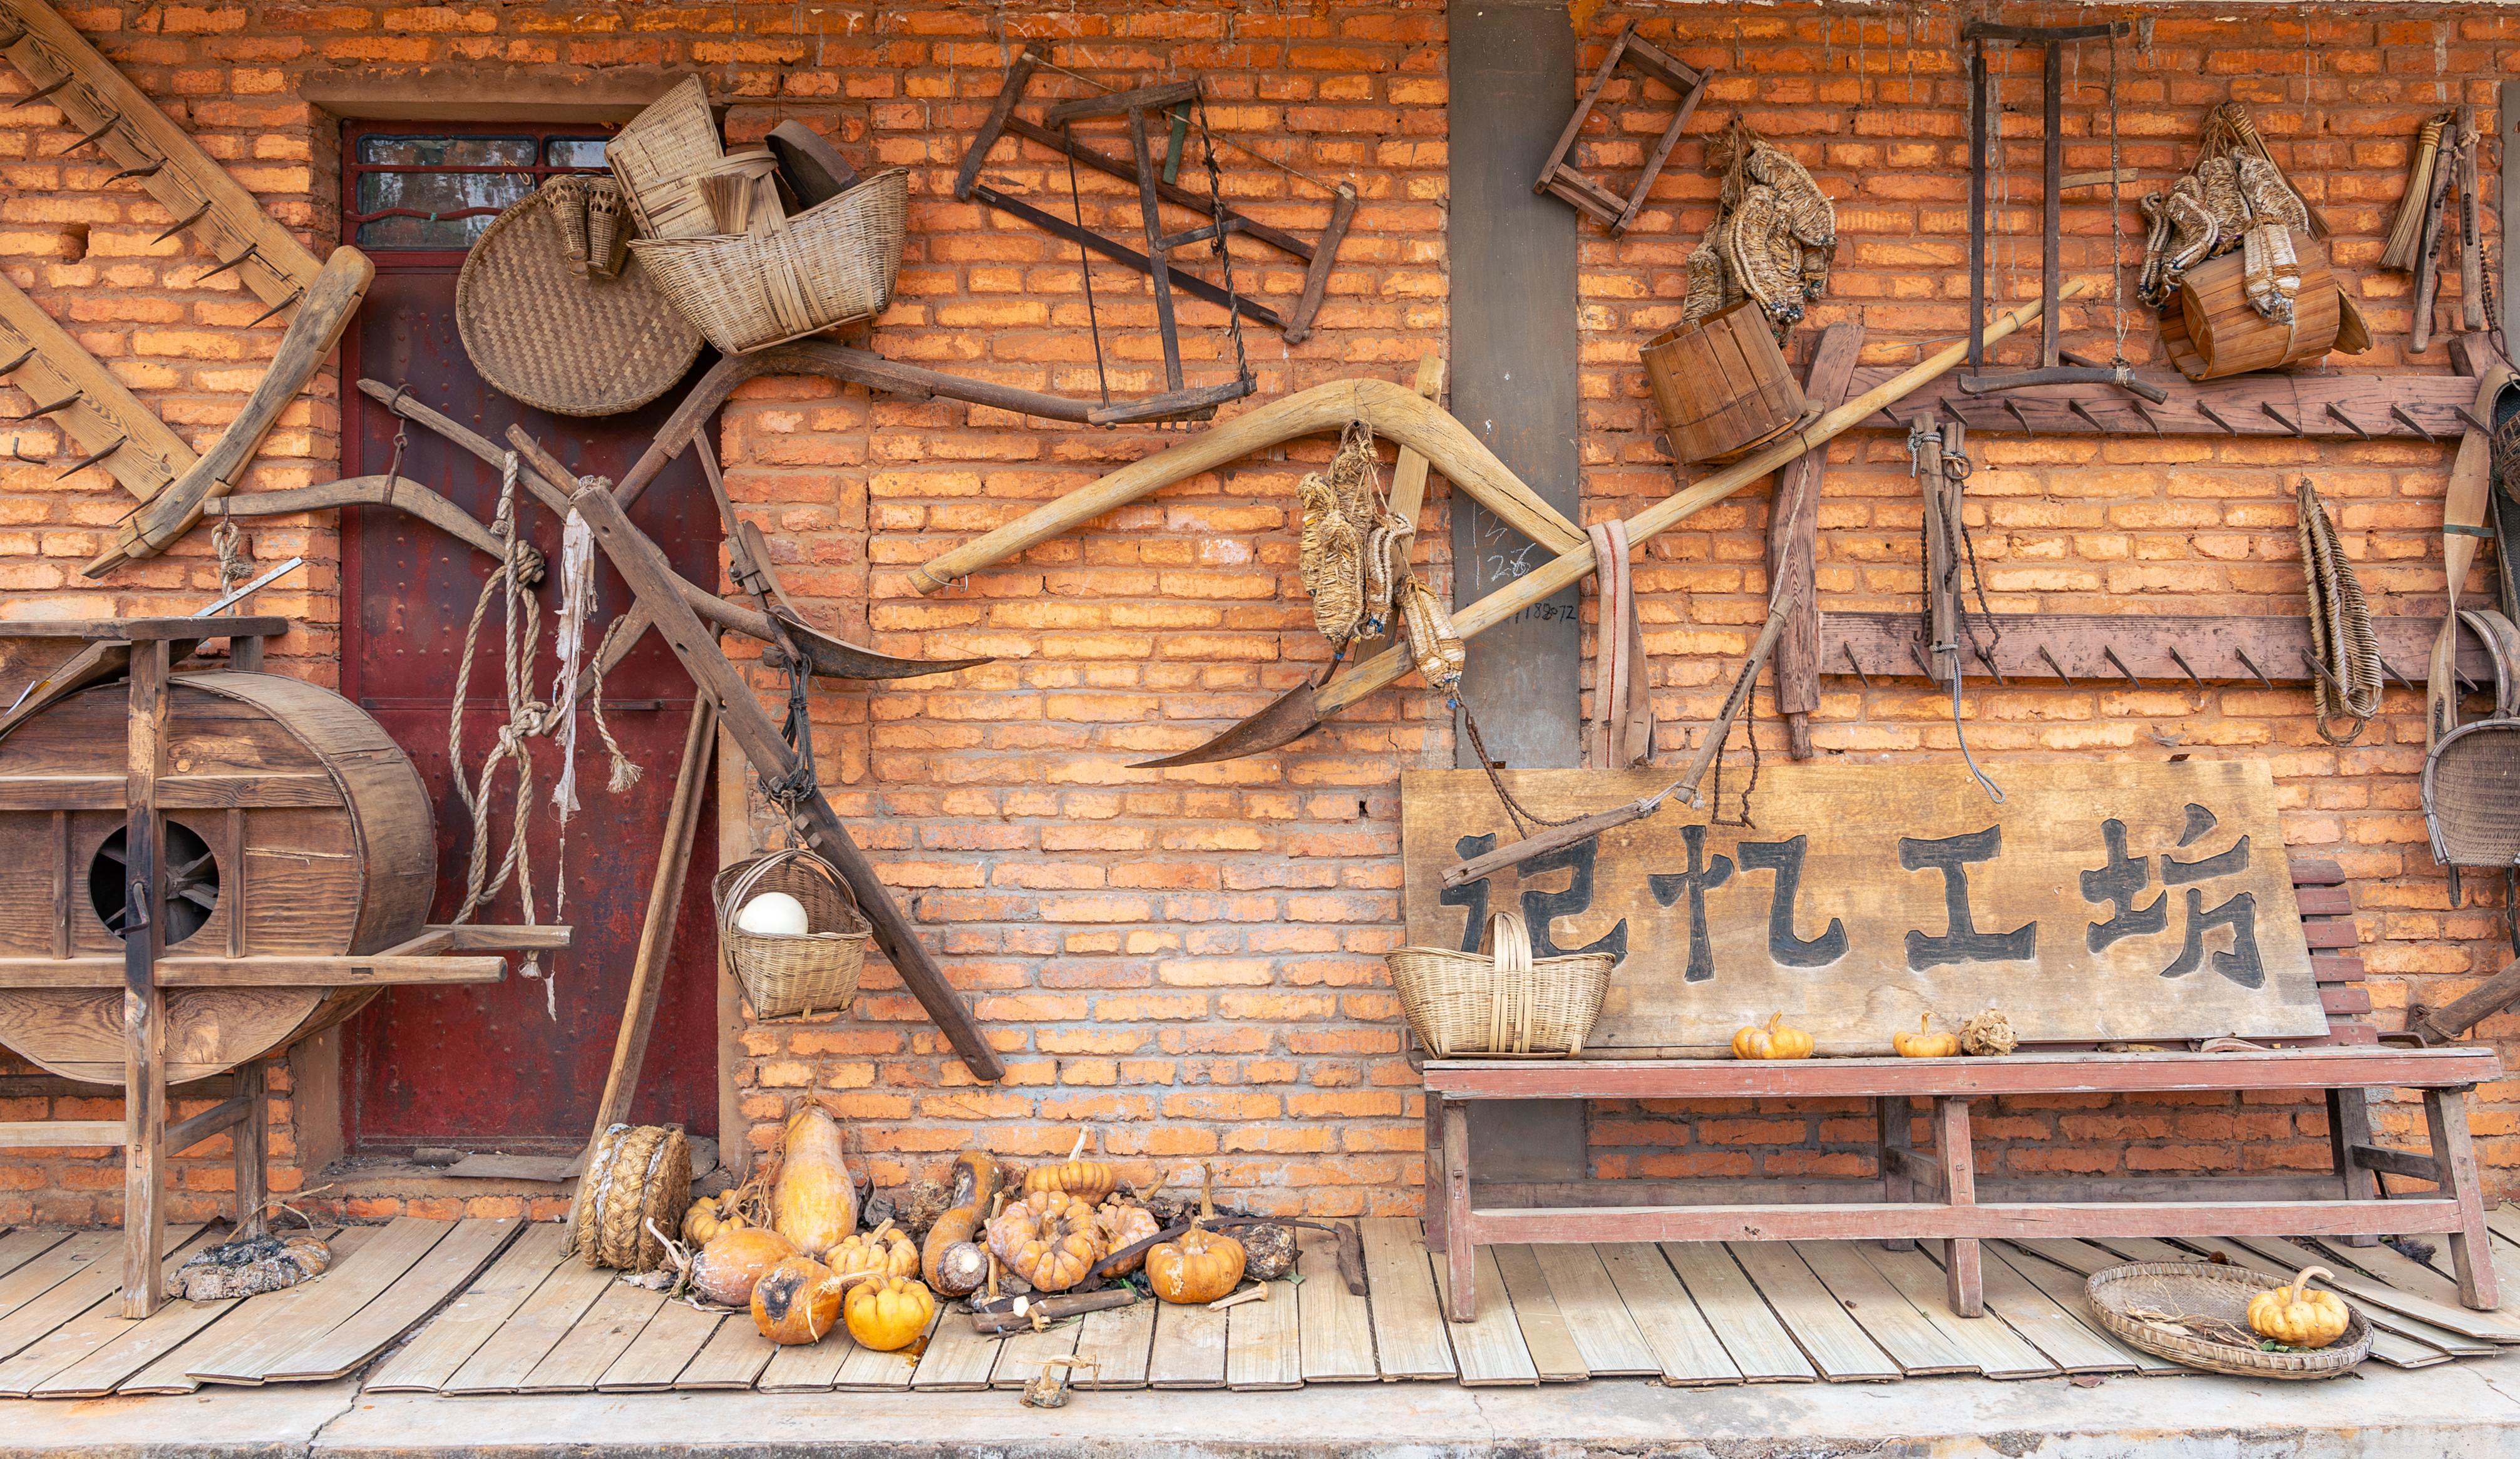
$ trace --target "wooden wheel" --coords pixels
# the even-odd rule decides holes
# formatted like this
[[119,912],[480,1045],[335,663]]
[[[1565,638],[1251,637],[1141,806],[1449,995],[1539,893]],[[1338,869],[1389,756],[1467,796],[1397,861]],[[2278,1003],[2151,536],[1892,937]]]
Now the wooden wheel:
[[[436,878],[431,807],[416,770],[379,725],[338,693],[293,680],[261,674],[209,673],[172,681],[165,773],[158,786],[165,820],[166,946],[170,956],[352,955],[379,952],[421,934]],[[118,681],[71,693],[0,737],[0,862],[14,873],[0,878],[0,957],[118,956],[125,899],[121,865],[128,699]],[[204,1079],[343,1020],[375,995],[376,987],[172,987],[165,993],[168,1083]],[[124,1078],[123,993],[99,988],[0,989],[0,1043],[51,1072],[84,1082],[118,1085]]]

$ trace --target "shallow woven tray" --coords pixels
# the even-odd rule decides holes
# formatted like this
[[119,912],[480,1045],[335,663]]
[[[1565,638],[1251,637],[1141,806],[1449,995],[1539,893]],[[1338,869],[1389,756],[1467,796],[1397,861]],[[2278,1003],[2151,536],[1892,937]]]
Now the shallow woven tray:
[[2289,1280],[2237,1266],[2198,1261],[2127,1264],[2103,1269],[2088,1278],[2087,1297],[2097,1319],[2107,1331],[2130,1346],[2183,1364],[2216,1373],[2285,1380],[2314,1380],[2340,1376],[2360,1364],[2369,1353],[2373,1331],[2360,1310],[2349,1307],[2349,1324],[2344,1334],[2327,1348],[2306,1352],[2274,1352],[2188,1336],[2128,1315],[2129,1309],[2143,1308],[2223,1319],[2246,1329],[2246,1304],[2259,1293],[2288,1286]]
[[698,331],[671,304],[634,255],[610,280],[577,274],[567,255],[567,241],[544,192],[540,191],[500,213],[468,254],[457,283],[457,325],[468,354],[478,373],[497,389],[529,406],[570,417],[600,417],[636,409],[657,398],[682,378],[704,343]]

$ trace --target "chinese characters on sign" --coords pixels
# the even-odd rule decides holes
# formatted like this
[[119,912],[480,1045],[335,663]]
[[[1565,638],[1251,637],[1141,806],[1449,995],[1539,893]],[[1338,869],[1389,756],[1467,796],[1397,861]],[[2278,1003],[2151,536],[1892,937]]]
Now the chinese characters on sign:
[[[2002,808],[1936,767],[1787,767],[1762,785],[1754,826],[1714,824],[1681,806],[1453,889],[1439,886],[1444,865],[1493,849],[1510,830],[1479,773],[1416,772],[1403,782],[1410,941],[1476,951],[1491,908],[1521,911],[1539,955],[1604,951],[1620,959],[1594,1047],[1712,1048],[1741,1024],[1781,1009],[1844,1051],[1878,1047],[1885,1028],[1929,1011],[1956,1023],[1983,1007],[2001,1006],[2030,1040],[2313,1036],[2324,1028],[2275,823],[2272,781],[2263,764],[2040,766]],[[1555,813],[1588,813],[1657,787],[1663,773],[1508,772],[1516,796]]]

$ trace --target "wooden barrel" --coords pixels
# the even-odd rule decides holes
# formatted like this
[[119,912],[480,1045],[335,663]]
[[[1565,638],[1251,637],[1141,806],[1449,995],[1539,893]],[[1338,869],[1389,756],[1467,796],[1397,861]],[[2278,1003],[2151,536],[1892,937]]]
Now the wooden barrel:
[[1783,433],[1803,419],[1806,404],[1800,384],[1790,375],[1763,311],[1746,300],[1699,321],[1664,332],[1641,350],[1648,384],[1665,426],[1664,445],[1667,453],[1682,463],[1719,462],[1740,456]]
[[2200,264],[2183,276],[2178,293],[2161,313],[2161,333],[2173,363],[2191,380],[2214,379],[2318,358],[2336,345],[2343,312],[2324,248],[2305,235],[2293,239],[2302,278],[2291,325],[2267,320],[2247,301],[2243,280],[2244,256],[2239,249]]
[[[431,803],[410,760],[375,721],[338,693],[294,680],[262,674],[207,673],[171,681],[165,778],[160,782],[170,892],[165,918],[169,956],[355,955],[382,951],[422,934],[436,882]],[[0,859],[18,870],[0,879],[0,956],[16,958],[119,955],[122,940],[106,919],[119,915],[128,686],[117,680],[71,694],[0,738]],[[344,1020],[376,995],[376,987],[179,987],[166,991],[168,1083],[201,1080]],[[0,1043],[49,1071],[83,1082],[119,1085],[124,1076],[123,995],[116,989],[0,990]]]

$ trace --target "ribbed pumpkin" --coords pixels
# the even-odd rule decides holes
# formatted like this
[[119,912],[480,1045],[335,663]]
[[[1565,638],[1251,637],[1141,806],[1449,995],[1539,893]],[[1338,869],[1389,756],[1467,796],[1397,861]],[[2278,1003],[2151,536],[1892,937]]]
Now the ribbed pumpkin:
[[1732,1051],[1739,1059],[1799,1059],[1811,1057],[1814,1049],[1813,1038],[1805,1031],[1781,1024],[1781,1012],[1773,1014],[1766,1027],[1750,1026],[1738,1030],[1732,1039]]
[[[1160,1234],[1161,1227],[1151,1213],[1144,1207],[1128,1201],[1113,1199],[1105,1202],[1097,1210],[1096,1218],[1106,1254],[1115,1253]],[[1145,1254],[1141,1253],[1110,1268],[1108,1275],[1124,1276],[1136,1271],[1144,1264]]]
[[828,1254],[827,1264],[843,1277],[864,1273],[876,1277],[918,1276],[922,1263],[918,1248],[887,1219],[873,1231],[848,1236]]
[[748,1301],[752,1317],[763,1336],[775,1343],[790,1347],[816,1343],[838,1323],[843,1297],[850,1283],[820,1262],[800,1254],[781,1260],[757,1282]]
[[704,1197],[694,1202],[683,1217],[681,1231],[683,1242],[695,1248],[703,1247],[722,1231],[751,1224],[741,1208],[741,1192],[731,1188],[713,1197]]
[[700,1249],[694,1259],[691,1273],[694,1287],[704,1300],[727,1306],[742,1307],[748,1304],[756,1283],[780,1261],[796,1254],[793,1244],[772,1229],[743,1225],[721,1231]]
[[1004,1265],[1041,1292],[1062,1292],[1082,1280],[1104,1253],[1092,1207],[1080,1199],[1062,1192],[1041,1191],[1026,1196],[987,1223],[989,1249]]
[[981,1278],[975,1276],[968,1285],[956,1286],[943,1269],[944,1256],[955,1246],[974,1243],[997,1185],[996,1166],[990,1156],[975,1151],[963,1154],[955,1161],[949,1181],[951,1206],[928,1230],[922,1249],[922,1274],[929,1287],[957,1297],[976,1288]]
[[1036,1168],[1026,1172],[1023,1183],[1024,1194],[1051,1191],[1072,1195],[1092,1206],[1102,1202],[1116,1190],[1119,1182],[1116,1169],[1105,1163],[1081,1159],[1089,1132],[1080,1129],[1067,1161]]
[[2334,1292],[2306,1290],[2313,1276],[2334,1277],[2325,1267],[2302,1267],[2289,1285],[2258,1293],[2247,1303],[2246,1313],[2252,1331],[2291,1348],[2313,1349],[2327,1347],[2346,1332],[2351,1322],[2350,1309]]
[[1247,1259],[1242,1244],[1227,1234],[1206,1230],[1201,1223],[1212,1218],[1212,1170],[1203,1170],[1199,1216],[1192,1219],[1192,1228],[1174,1240],[1156,1245],[1147,1254],[1146,1268],[1150,1287],[1161,1301],[1179,1304],[1202,1304],[1225,1297],[1240,1282]]
[[880,1351],[895,1351],[910,1345],[924,1333],[937,1308],[934,1295],[922,1283],[899,1275],[883,1279],[861,1281],[851,1288],[844,1302],[844,1318],[850,1334],[862,1347]]
[[804,1255],[819,1259],[856,1230],[858,1198],[842,1154],[839,1128],[831,1116],[809,1100],[788,1119],[783,1143],[783,1162],[772,1195],[772,1225]]

